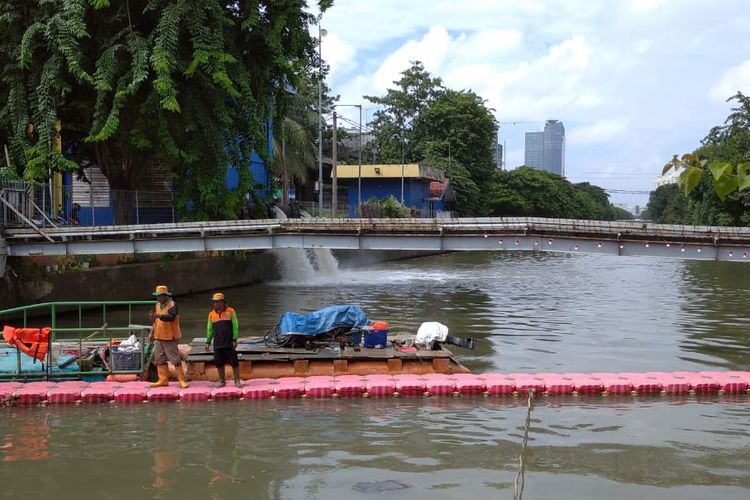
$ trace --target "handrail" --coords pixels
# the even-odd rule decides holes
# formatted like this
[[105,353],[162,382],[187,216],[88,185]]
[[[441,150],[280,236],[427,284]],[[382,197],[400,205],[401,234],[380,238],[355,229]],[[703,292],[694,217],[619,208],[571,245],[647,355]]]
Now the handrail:
[[[125,301],[104,300],[106,301],[65,301],[47,302],[0,310],[0,325],[10,315],[22,315],[22,327],[28,327],[29,313],[41,313],[51,328],[47,343],[47,353],[44,361],[46,369],[42,371],[21,372],[20,350],[18,350],[18,365],[16,373],[0,374],[0,380],[19,377],[26,378],[79,376],[92,375],[99,376],[110,373],[142,373],[146,366],[147,339],[151,325],[133,324],[133,308],[139,306],[153,306],[155,300]],[[138,336],[141,348],[138,354],[140,360],[134,368],[113,366],[105,362],[105,370],[85,370],[79,362],[77,371],[51,371],[55,358],[52,353],[55,346],[64,345],[75,346],[79,356],[86,352],[83,345],[112,345],[113,338],[124,338],[134,333]],[[107,317],[108,308],[128,311],[127,315],[114,325],[109,325],[111,318]],[[74,322],[77,313],[77,326],[58,326],[58,315],[68,316],[62,324]],[[100,315],[102,325],[98,327],[84,326]]]
[[0,316],[15,313],[55,306],[84,306],[88,307],[101,305],[106,306],[148,305],[152,305],[156,302],[153,300],[144,300],[140,301],[61,301],[45,302],[1,310],[0,311]]

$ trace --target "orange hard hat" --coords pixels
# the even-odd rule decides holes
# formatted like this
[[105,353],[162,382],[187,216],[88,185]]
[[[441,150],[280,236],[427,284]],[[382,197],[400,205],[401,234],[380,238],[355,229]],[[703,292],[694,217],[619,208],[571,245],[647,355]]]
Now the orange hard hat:
[[224,301],[225,299],[225,298],[224,294],[220,292],[215,292],[217,293],[214,293],[211,300],[214,301]]

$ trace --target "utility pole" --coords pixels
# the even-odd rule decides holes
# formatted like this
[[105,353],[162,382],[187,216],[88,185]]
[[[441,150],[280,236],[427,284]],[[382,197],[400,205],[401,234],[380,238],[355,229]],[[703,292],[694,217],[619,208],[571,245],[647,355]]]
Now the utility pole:
[[[361,205],[361,180],[362,172],[361,174],[362,162],[362,104],[333,104],[334,109],[340,107],[355,107],[359,109],[359,140],[358,163],[358,185],[357,206],[354,212],[357,216]],[[334,111],[334,134],[337,134],[336,119],[336,114]],[[334,153],[334,171],[336,167],[336,159],[337,153]],[[337,135],[334,135],[334,148],[337,147],[336,141]],[[335,181],[337,184],[337,176]],[[337,152],[337,149],[333,150]]]
[[405,200],[404,195],[404,188],[405,166],[405,156],[404,139],[404,135],[403,124],[402,122],[401,135],[402,156],[401,167],[401,204],[403,205]]
[[331,211],[331,217],[333,218],[337,217],[337,166],[337,114],[335,110],[333,112],[333,125],[332,148],[332,193],[331,202],[332,206]]
[[319,206],[319,217],[322,217],[323,205],[323,179],[322,142],[323,121],[322,106],[322,87],[323,73],[322,50],[322,36],[324,32],[321,28],[322,13],[318,17],[318,35],[319,63],[318,94],[319,129],[318,130],[318,184]]
[[358,217],[362,216],[359,213],[361,206],[361,198],[362,192],[361,185],[361,181],[362,173],[361,175],[362,165],[362,104],[358,105],[359,111],[359,140],[358,163],[358,189],[357,208],[355,213]]

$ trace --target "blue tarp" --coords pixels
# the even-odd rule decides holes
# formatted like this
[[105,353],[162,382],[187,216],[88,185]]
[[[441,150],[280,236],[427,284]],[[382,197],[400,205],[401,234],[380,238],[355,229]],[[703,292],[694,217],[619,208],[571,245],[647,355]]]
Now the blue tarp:
[[[3,346],[0,349],[0,374],[17,374],[18,366],[17,350],[15,347]],[[45,372],[46,365],[38,360],[34,363],[34,358],[23,353],[20,354],[21,362],[21,373],[40,373]],[[79,371],[78,364],[74,362],[62,369],[57,366],[51,366],[50,371],[55,373],[62,372],[75,372]],[[73,356],[67,355],[61,355],[58,360],[58,364],[62,364]]]
[[282,314],[279,324],[280,334],[311,335],[323,334],[337,327],[361,328],[369,324],[367,316],[360,307],[353,305],[339,305],[327,307],[307,314],[289,312]]

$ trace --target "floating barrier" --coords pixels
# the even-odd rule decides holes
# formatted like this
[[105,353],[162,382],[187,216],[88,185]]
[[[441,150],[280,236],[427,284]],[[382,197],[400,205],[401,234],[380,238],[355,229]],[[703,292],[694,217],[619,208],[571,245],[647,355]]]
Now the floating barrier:
[[177,383],[152,389],[147,382],[131,381],[118,381],[0,382],[0,401],[8,405],[64,404],[83,403],[92,404],[110,402],[126,403],[161,402],[196,402],[234,400],[288,399],[297,398],[447,396],[475,396],[479,395],[505,397],[525,396],[532,390],[539,396],[559,397],[563,396],[646,395],[664,394],[671,395],[700,394],[750,394],[750,372],[738,371],[702,371],[696,372],[595,373],[483,374],[440,374],[354,375],[246,379],[239,388],[231,384],[217,389],[214,383],[202,381],[191,382],[189,388],[180,389]]

